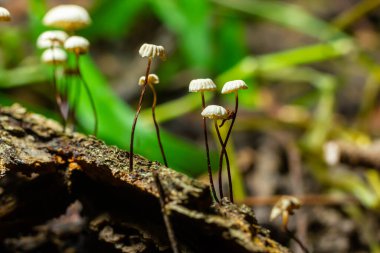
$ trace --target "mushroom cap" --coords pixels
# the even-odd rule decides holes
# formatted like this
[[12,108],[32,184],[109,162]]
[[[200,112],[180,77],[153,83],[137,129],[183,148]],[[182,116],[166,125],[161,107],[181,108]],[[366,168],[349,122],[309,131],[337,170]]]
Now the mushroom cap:
[[166,59],[166,51],[163,46],[151,44],[144,43],[140,48],[139,51],[140,56],[144,58],[144,57],[153,58],[157,56],[164,60]]
[[216,105],[209,105],[202,111],[201,115],[208,118],[217,120],[218,119],[225,119],[228,117],[228,113],[227,111],[224,107]]
[[41,57],[41,61],[44,63],[53,65],[57,65],[65,63],[67,59],[67,55],[65,51],[59,48],[54,48],[52,49],[46,49],[43,53]]
[[41,49],[45,49],[53,47],[60,47],[61,45],[58,41],[44,40],[37,40],[37,47]]
[[76,5],[59,5],[54,7],[48,11],[45,15],[43,19],[43,24],[47,26],[59,28],[69,31],[74,31],[86,27],[91,24],[91,19],[86,9],[80,6]]
[[230,81],[225,83],[222,89],[221,93],[224,94],[228,94],[237,91],[241,89],[248,89],[248,87],[246,83],[242,80],[233,80],[235,81]]
[[84,54],[88,52],[90,44],[88,40],[86,38],[79,36],[71,36],[66,40],[64,44],[64,48],[68,51],[73,52],[77,54]]
[[46,31],[44,32],[38,37],[37,42],[37,47],[40,48],[48,48],[53,46],[54,47],[63,45],[65,41],[68,37],[67,33],[66,33],[63,31],[55,30],[51,30],[53,31]]
[[11,16],[9,11],[5,8],[4,7],[0,7],[0,21],[4,21],[6,22],[11,20]]
[[300,208],[301,204],[301,201],[297,198],[293,196],[282,196],[276,203],[273,208],[270,215],[270,218],[271,222],[273,220],[285,212],[288,212],[290,215],[294,213],[294,210]]
[[[155,85],[153,84],[158,84],[159,82],[159,77],[155,74],[149,74],[148,78],[148,82],[146,83],[150,84]],[[145,76],[141,76],[139,79],[139,83],[137,83],[141,86],[143,86],[145,83]]]
[[196,92],[211,91],[215,91],[217,88],[215,84],[211,79],[207,78],[208,79],[195,79],[190,82],[189,87],[189,92]]

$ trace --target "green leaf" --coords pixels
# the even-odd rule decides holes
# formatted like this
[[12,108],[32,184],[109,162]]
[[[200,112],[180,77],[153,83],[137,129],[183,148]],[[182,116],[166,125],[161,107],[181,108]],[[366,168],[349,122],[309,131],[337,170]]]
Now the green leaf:
[[355,48],[355,45],[351,39],[339,39],[326,43],[316,44],[297,48],[255,57],[251,56],[246,57],[233,67],[222,74],[217,79],[217,84],[223,83],[229,80],[233,80],[239,78],[244,79],[253,75],[266,72],[269,73],[285,68],[292,67],[298,65],[318,62],[347,55],[354,52]]
[[[243,59],[231,68],[215,78],[217,86],[221,88],[224,83],[231,80],[240,79],[245,79],[264,74],[266,75],[282,69],[293,67],[299,65],[327,60],[340,57],[348,54],[354,52],[355,45],[350,39],[340,39],[335,41],[307,46],[255,57],[249,56]],[[156,114],[159,121],[162,122],[169,120],[194,110],[201,107],[201,101],[194,96],[194,94],[189,94],[182,97],[157,106],[156,110]],[[215,93],[208,93],[207,100],[211,100]],[[148,117],[149,111],[146,110],[142,112],[144,118]],[[174,111],[170,110],[170,108],[178,108]]]
[[299,6],[278,1],[266,0],[236,0],[232,1],[228,0],[211,0],[214,2],[223,6],[263,18],[277,24],[322,40],[329,40],[343,37],[347,36],[338,29],[324,21],[313,16]]
[[10,70],[6,70],[0,69],[0,88],[12,88],[25,85],[38,83],[43,82],[48,80],[48,69],[42,65],[30,65],[26,66],[22,66]]
[[37,38],[45,29],[41,21],[47,10],[47,5],[45,0],[30,0],[29,2],[28,0],[29,8],[28,7],[29,14],[29,20],[30,20],[29,24],[30,30],[32,34],[33,44],[34,44]]
[[210,23],[208,15],[209,11],[209,2],[202,0],[183,0],[179,1],[169,0],[161,1],[163,0],[150,0],[153,10],[164,24],[177,35],[181,45],[179,48],[183,48],[184,55],[191,65],[203,68],[209,66],[212,62],[212,57],[211,34]]
[[103,1],[97,5],[96,9],[92,10],[91,13],[93,24],[86,30],[84,34],[89,37],[117,38],[119,38],[126,34],[131,27],[135,22],[138,14],[142,12],[143,8],[146,4],[146,0],[112,0],[112,4],[108,1]]

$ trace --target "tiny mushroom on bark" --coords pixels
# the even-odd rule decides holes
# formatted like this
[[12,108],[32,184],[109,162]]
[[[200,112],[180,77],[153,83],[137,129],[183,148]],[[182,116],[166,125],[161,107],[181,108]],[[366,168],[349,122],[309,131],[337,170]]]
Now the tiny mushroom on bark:
[[[206,106],[205,103],[204,91],[216,91],[217,88],[215,84],[211,79],[207,78],[205,79],[195,79],[190,82],[189,87],[189,92],[199,92],[201,93],[202,105],[202,110],[204,110]],[[208,142],[206,117],[203,117],[203,127],[205,143],[206,152],[207,164],[208,173],[209,177],[211,192],[213,196],[214,199],[218,202],[219,202],[216,192],[212,176],[212,172],[210,159]]]
[[272,221],[278,217],[281,216],[282,220],[282,229],[287,233],[289,237],[297,242],[304,252],[309,252],[305,245],[303,244],[301,240],[294,235],[288,228],[288,223],[290,214],[291,215],[293,215],[295,210],[300,208],[301,206],[301,202],[297,197],[291,196],[282,196],[275,204],[273,208],[272,209],[270,216],[270,221]]
[[94,118],[94,132],[93,132],[95,136],[97,135],[98,127],[98,119],[96,109],[95,102],[93,98],[89,87],[87,83],[83,77],[80,70],[80,56],[87,53],[89,50],[90,45],[89,41],[85,38],[80,36],[71,36],[66,40],[64,44],[64,48],[68,51],[74,53],[76,57],[76,73],[83,84],[88,96],[89,97],[93,112]]
[[[229,115],[229,113],[226,109],[221,106],[215,105],[209,105],[202,111],[201,115],[205,118],[213,119],[214,121],[214,126],[217,133],[218,139],[223,149],[223,140],[222,140],[217,121],[220,120],[224,120],[228,119]],[[220,198],[223,198],[222,189],[221,190],[222,186],[223,185],[219,184]],[[226,160],[229,162],[227,153],[226,156]]]
[[[229,193],[231,201],[232,202],[234,202],[233,193],[232,180],[230,168],[230,165],[227,158],[226,148],[227,144],[233,128],[238,110],[238,91],[243,89],[247,89],[248,87],[244,81],[240,80],[233,80],[235,81],[230,81],[225,83],[222,89],[221,93],[224,94],[235,93],[235,108],[234,112],[231,113],[229,118],[228,119],[232,118],[232,121],[229,127],[225,141],[222,143],[222,147],[219,159],[219,177],[218,177],[220,188],[222,185],[222,174],[223,160],[223,156],[225,156],[226,158],[228,178],[229,188],[230,192]],[[223,192],[221,187],[220,192],[223,197]],[[221,126],[225,123],[223,122]]]
[[[156,131],[158,142],[165,166],[168,167],[167,159],[166,158],[161,140],[159,127],[155,114],[155,110],[157,102],[157,94],[155,90],[154,85],[158,84],[159,82],[159,77],[155,74],[149,74],[147,83],[152,91],[153,95],[152,112],[152,116],[154,123]],[[144,86],[146,82],[145,81],[146,76],[141,76],[138,83],[140,86]]]
[[[150,71],[150,69],[153,58],[158,57],[165,61],[166,57],[166,51],[163,46],[151,44],[144,43],[140,48],[139,51],[140,56],[144,58],[148,58],[148,62],[146,71],[145,76],[145,81],[143,85],[141,85],[142,89],[140,94],[139,101],[137,109],[132,126],[131,133],[130,149],[129,162],[129,170],[133,172],[133,159],[134,151],[133,153],[134,145],[134,135],[137,122],[141,110],[143,98],[145,93],[146,87],[148,83],[148,78]],[[167,165],[166,158],[165,159],[164,158],[166,166]],[[156,124],[156,130],[158,129]]]
[[282,224],[284,228],[287,227],[289,215],[292,215],[297,208],[298,210],[301,206],[301,203],[299,199],[293,196],[282,196],[275,204],[273,208],[272,209],[270,216],[270,220],[272,221],[281,215],[282,217]]
[[42,62],[52,65],[52,80],[56,103],[59,110],[60,115],[62,119],[64,126],[66,126],[66,121],[64,105],[63,98],[60,94],[58,90],[57,83],[57,72],[56,70],[58,65],[63,65],[67,60],[67,55],[65,51],[58,47],[62,46],[67,37],[66,33],[62,31],[46,31],[39,36],[37,40],[37,47],[42,49],[46,49],[41,57]]

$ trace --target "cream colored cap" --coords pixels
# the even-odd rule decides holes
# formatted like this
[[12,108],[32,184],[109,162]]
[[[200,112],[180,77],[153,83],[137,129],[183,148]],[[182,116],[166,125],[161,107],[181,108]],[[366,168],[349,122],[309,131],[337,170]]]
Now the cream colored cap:
[[230,81],[225,83],[223,87],[221,92],[222,94],[226,94],[234,92],[241,89],[248,89],[248,87],[244,81],[240,80],[233,80],[235,81]]
[[189,92],[194,92],[211,91],[215,91],[217,88],[215,84],[211,79],[207,78],[208,79],[195,79],[190,82],[189,87]]
[[90,44],[88,40],[86,38],[79,36],[71,36],[66,40],[64,44],[64,48],[68,51],[73,52],[79,54],[84,54],[88,52]]
[[202,111],[201,115],[204,117],[206,117],[212,119],[225,119],[228,117],[228,113],[226,109],[221,106],[215,105],[209,105]]
[[91,19],[86,9],[80,6],[76,5],[59,5],[54,7],[48,11],[45,15],[43,19],[43,24],[47,26],[59,28],[69,31],[74,31],[86,27],[91,24]]
[[143,57],[153,58],[157,56],[164,60],[166,59],[166,52],[163,46],[151,44],[144,43],[140,48],[139,51],[140,56]]
[[41,60],[42,62],[47,64],[58,65],[66,62],[67,58],[67,55],[65,51],[59,48],[54,48],[52,49],[46,49],[43,53],[41,57]]
[[[148,84],[152,84],[152,85],[160,83],[159,82],[159,77],[155,74],[149,74],[148,79]],[[139,79],[139,83],[137,83],[141,86],[143,86],[145,83],[145,76],[141,76]]]
[[65,31],[54,30],[52,31],[46,31],[44,32],[38,37],[37,42],[37,47],[40,48],[47,48],[51,47],[62,46],[68,37],[67,33],[63,32]]
[[295,209],[296,209],[300,208],[301,204],[300,200],[297,198],[293,196],[282,196],[276,203],[273,208],[270,215],[270,218],[271,222],[273,220],[285,212],[288,212],[289,214],[293,214]]
[[6,22],[11,20],[11,16],[9,11],[5,8],[4,7],[0,7],[0,21],[4,21]]

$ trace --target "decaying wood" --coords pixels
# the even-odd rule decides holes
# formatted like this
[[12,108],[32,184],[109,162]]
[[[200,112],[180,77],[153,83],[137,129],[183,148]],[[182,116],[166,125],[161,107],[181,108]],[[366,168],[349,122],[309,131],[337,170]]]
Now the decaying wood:
[[158,193],[152,173],[157,172],[164,190],[166,199],[166,209],[174,230],[181,252],[288,252],[288,250],[269,238],[269,233],[258,225],[251,209],[244,205],[236,206],[225,200],[220,204],[213,204],[207,185],[165,167],[159,163],[150,161],[138,155],[134,156],[135,168],[130,174],[128,167],[129,153],[112,146],[108,146],[96,138],[77,133],[63,134],[61,125],[42,116],[28,112],[20,105],[0,109],[0,252],[29,252],[37,249],[41,252],[63,252],[70,249],[77,253],[79,248],[87,252],[171,252],[161,212]]

